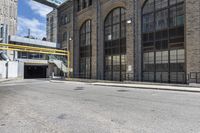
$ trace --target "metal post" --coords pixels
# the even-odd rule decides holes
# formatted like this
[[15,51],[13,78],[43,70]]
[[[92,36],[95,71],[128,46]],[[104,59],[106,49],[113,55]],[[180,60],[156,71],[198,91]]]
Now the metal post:
[[68,72],[68,78],[70,78],[70,52],[68,50],[67,55],[67,60]]
[[8,79],[8,62],[7,60],[5,66],[6,64],[6,79]]
[[197,71],[196,74],[196,83],[198,83],[197,77],[198,79]]

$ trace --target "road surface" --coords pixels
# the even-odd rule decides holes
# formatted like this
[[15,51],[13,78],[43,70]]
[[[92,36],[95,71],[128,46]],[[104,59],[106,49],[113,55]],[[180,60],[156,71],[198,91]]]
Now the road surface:
[[54,83],[47,80],[26,80],[22,81],[12,81],[0,83],[0,133],[200,133],[200,93],[182,92],[155,90],[113,87],[99,86],[91,85],[86,83],[72,82],[66,82]]

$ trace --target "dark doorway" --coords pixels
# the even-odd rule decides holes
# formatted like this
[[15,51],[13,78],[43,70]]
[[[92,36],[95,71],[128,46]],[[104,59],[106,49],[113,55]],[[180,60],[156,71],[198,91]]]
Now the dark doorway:
[[25,65],[24,70],[24,78],[27,79],[42,78],[46,78],[47,66],[37,66]]

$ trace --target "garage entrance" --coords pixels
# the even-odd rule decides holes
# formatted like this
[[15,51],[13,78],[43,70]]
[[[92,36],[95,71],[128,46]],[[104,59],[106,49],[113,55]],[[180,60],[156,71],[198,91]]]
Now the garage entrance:
[[24,79],[28,79],[41,78],[46,78],[47,76],[47,67],[49,66],[41,66],[29,65],[25,65],[24,68]]

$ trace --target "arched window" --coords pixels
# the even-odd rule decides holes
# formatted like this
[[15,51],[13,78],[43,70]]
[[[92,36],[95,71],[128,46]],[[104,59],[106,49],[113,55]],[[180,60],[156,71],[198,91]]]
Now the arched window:
[[184,0],[147,0],[144,5],[142,11],[142,40],[143,62],[143,80],[146,81],[164,82],[181,83],[185,82],[185,65],[184,32]]
[[91,20],[89,20],[85,22],[82,26],[80,30],[80,77],[83,78],[91,78],[91,66],[92,68],[91,63],[92,50],[91,37],[91,31],[92,33],[91,26]]
[[116,8],[109,13],[105,20],[104,25],[104,78],[107,80],[122,80],[123,76],[126,72],[126,28],[125,9],[123,8]]

